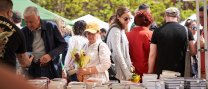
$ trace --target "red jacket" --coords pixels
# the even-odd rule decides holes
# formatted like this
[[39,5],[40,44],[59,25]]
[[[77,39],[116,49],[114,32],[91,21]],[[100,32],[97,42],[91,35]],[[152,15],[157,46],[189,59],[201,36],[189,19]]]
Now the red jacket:
[[132,28],[132,30],[131,31],[127,33],[127,37],[129,42],[129,49],[131,60],[133,63],[134,68],[135,66],[135,70],[137,74],[143,75],[143,73],[147,73],[148,69],[148,60],[150,48],[150,43],[152,35],[153,32],[148,29],[150,28],[144,27],[137,27],[139,26]]

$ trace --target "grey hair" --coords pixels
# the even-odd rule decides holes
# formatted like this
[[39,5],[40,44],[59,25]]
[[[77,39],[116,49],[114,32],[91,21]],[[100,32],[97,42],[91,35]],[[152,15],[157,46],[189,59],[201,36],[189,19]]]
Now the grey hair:
[[37,8],[33,6],[30,6],[26,8],[23,15],[25,16],[29,16],[34,14],[38,16],[39,16],[39,12]]

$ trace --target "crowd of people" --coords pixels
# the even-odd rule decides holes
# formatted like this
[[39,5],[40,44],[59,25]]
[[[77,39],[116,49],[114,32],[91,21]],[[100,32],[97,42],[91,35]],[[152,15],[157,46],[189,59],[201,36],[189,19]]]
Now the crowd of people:
[[[189,53],[191,56],[189,61],[191,62],[192,76],[197,76],[197,65],[193,65],[197,63],[197,58],[196,54],[197,52],[196,45],[197,41],[196,30],[198,29],[196,21],[190,19],[186,21],[185,27],[179,24],[180,12],[176,7],[167,8],[164,12],[165,14],[164,18],[165,22],[162,26],[158,27],[151,14],[152,13],[149,6],[145,4],[140,5],[135,11],[134,18],[134,23],[133,23],[130,31],[128,31],[128,25],[131,19],[131,12],[129,8],[125,7],[118,7],[114,15],[109,20],[109,30],[99,27],[98,23],[92,22],[87,23],[83,20],[76,21],[70,31],[63,20],[52,21],[48,21],[41,19],[37,8],[33,6],[30,6],[25,9],[23,16],[26,26],[20,27],[21,20],[20,13],[12,11],[13,4],[11,0],[0,0],[0,65],[5,65],[15,70],[17,64],[24,70],[26,75],[30,78],[48,77],[49,79],[66,77],[70,81],[79,81],[83,82],[88,81],[100,81],[103,83],[109,81],[109,75],[108,70],[111,66],[111,59],[115,65],[116,74],[114,77],[119,80],[130,80],[132,76],[133,72],[140,75],[148,73],[154,73],[160,75],[163,70],[168,70],[178,72],[184,77],[185,69],[186,53]],[[202,58],[201,67],[202,73],[202,78],[205,78],[205,66],[204,52],[201,52]],[[200,9],[200,22],[203,27],[204,25],[203,14],[204,10],[202,6]],[[204,33],[201,31],[200,44],[203,49],[205,41],[203,37]],[[85,61],[81,60],[85,58]]]

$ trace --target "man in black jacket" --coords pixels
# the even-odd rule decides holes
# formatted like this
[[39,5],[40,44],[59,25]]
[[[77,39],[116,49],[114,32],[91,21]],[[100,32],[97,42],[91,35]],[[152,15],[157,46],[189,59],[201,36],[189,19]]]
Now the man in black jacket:
[[35,56],[32,63],[28,71],[30,76],[34,78],[39,77],[47,77],[51,79],[61,77],[61,64],[59,58],[59,54],[60,54],[67,49],[67,44],[64,39],[61,35],[56,24],[55,23],[43,20],[41,20],[38,12],[37,8],[32,6],[30,6],[26,8],[23,15],[24,15],[24,19],[26,23],[27,26],[23,28],[22,29],[23,32],[26,38],[26,47],[28,52],[32,52],[30,53]]

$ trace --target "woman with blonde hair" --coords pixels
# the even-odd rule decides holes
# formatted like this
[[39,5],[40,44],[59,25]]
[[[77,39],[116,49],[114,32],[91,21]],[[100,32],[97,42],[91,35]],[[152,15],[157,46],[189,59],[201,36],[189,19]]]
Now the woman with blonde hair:
[[68,36],[71,35],[69,36],[73,35],[72,27],[68,25],[66,25],[65,21],[60,18],[56,18],[55,21],[57,24],[59,30],[63,38],[64,37]]
[[[56,24],[57,22],[58,29],[61,34],[61,35],[64,39],[67,43],[73,34],[72,27],[68,25],[66,25],[64,20],[60,18],[57,17],[55,20]],[[65,59],[67,52],[67,50],[66,50],[62,53],[61,60],[62,65],[66,64],[65,63]],[[66,75],[63,71],[62,73],[62,77],[64,77]]]

